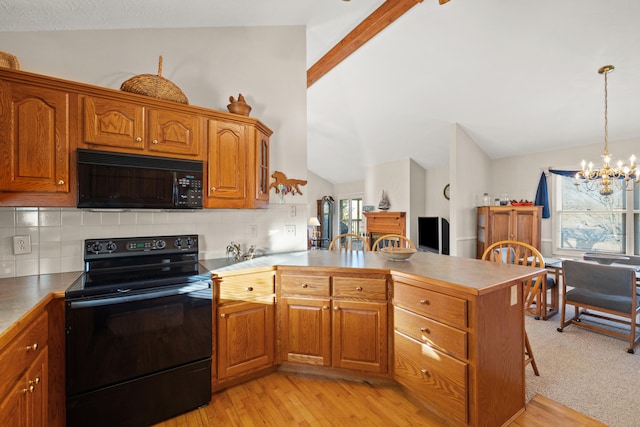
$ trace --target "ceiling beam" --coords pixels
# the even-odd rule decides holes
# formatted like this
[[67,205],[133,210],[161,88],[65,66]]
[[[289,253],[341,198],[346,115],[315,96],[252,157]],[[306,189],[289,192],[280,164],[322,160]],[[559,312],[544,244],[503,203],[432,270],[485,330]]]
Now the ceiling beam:
[[385,28],[422,0],[387,0],[363,21],[311,67],[307,70],[307,87],[309,87],[341,62]]

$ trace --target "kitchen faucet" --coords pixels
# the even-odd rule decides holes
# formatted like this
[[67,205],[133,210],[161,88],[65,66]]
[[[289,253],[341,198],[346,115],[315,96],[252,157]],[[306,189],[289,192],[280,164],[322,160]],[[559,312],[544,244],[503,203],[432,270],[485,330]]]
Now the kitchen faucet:
[[253,258],[255,253],[255,248],[252,244],[248,249],[247,253],[243,254],[241,250],[240,244],[232,242],[226,247],[226,253],[228,259],[232,254],[234,261],[249,260]]

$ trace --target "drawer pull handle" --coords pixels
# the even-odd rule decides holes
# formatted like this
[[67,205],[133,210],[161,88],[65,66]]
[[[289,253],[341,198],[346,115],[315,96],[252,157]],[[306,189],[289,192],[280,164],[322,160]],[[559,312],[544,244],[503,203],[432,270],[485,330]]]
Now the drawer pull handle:
[[225,315],[227,314],[224,313],[220,314],[221,319],[222,318],[225,318],[227,316]]
[[252,287],[247,287],[246,290],[247,292],[251,292],[255,289]]
[[430,330],[427,328],[422,327],[421,326],[420,331],[427,334],[430,334]]
[[321,308],[324,310],[326,310],[330,308],[326,305],[325,305]]
[[31,350],[37,350],[38,346],[37,342],[32,345],[28,345],[26,348],[27,352]]
[[339,307],[338,306],[334,306],[333,310],[334,308],[334,311],[339,311]]
[[136,142],[142,142],[142,138],[141,137],[137,137],[136,140]]
[[421,369],[420,372],[424,375],[428,377],[430,376],[430,374],[428,370],[426,369]]
[[425,305],[430,305],[430,301],[425,299],[421,300],[420,299],[420,304]]
[[306,283],[304,283],[300,285],[302,286],[300,287],[304,288],[308,288],[309,285]]
[[363,288],[359,286],[357,288],[356,286],[356,291],[360,291],[359,292],[363,290]]

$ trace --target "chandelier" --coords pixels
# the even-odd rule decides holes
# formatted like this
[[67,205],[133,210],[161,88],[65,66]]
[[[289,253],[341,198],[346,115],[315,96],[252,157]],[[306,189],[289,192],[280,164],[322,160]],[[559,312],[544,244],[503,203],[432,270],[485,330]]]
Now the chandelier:
[[635,163],[636,159],[635,155],[631,155],[629,161],[629,166],[622,161],[618,161],[615,167],[610,166],[611,159],[611,155],[608,151],[608,107],[607,100],[608,96],[607,87],[607,74],[616,68],[612,65],[607,65],[599,68],[598,73],[604,75],[604,93],[605,97],[604,108],[604,152],[602,156],[603,162],[603,167],[595,170],[592,161],[587,164],[584,159],[581,164],[582,168],[575,176],[576,181],[575,184],[578,188],[582,183],[588,191],[598,190],[601,195],[608,196],[612,194],[615,188],[624,190],[628,187],[630,183],[636,183],[640,182],[640,168]]

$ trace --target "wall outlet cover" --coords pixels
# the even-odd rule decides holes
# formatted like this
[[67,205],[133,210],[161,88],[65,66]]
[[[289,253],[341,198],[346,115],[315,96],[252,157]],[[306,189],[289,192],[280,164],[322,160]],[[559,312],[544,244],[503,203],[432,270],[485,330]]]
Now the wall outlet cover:
[[286,235],[291,237],[295,237],[296,233],[296,229],[295,225],[285,225],[285,233]]
[[32,252],[31,247],[31,241],[30,236],[13,236],[14,252],[15,255],[25,254],[29,254]]

